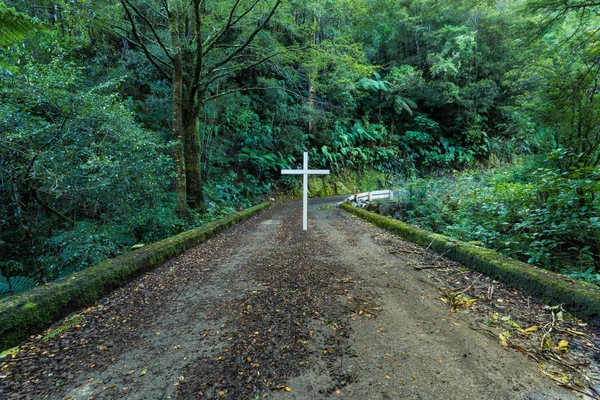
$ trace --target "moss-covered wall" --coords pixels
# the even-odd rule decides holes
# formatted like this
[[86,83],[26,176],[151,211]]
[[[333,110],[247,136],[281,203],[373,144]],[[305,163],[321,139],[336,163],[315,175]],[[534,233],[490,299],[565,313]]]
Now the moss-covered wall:
[[[310,196],[317,197],[325,197],[337,195],[352,194],[357,189],[361,192],[377,190],[388,186],[386,175],[384,173],[374,170],[367,170],[359,173],[355,171],[348,173],[349,172],[326,175],[313,175],[309,176],[309,190]],[[299,189],[299,196],[303,193]]]
[[600,323],[600,288],[594,285],[569,278],[513,259],[502,255],[494,251],[456,240],[446,236],[438,234],[374,213],[346,204],[341,204],[343,209],[417,244],[429,247],[449,258],[482,272],[491,277],[539,298],[553,305],[562,304],[564,308],[595,323]]
[[0,300],[0,351],[18,344],[32,334],[38,333],[69,313],[73,311],[90,305],[116,288],[126,283],[141,272],[160,266],[168,259],[207,240],[216,234],[270,206],[271,202],[266,202],[175,236],[141,248],[124,255],[103,262],[55,282],[34,289],[25,293]]

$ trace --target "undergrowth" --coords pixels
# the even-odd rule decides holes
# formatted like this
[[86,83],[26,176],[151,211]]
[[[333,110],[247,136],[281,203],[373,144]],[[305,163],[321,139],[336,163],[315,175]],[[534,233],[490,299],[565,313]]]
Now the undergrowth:
[[472,170],[455,175],[432,179],[417,179],[406,182],[395,205],[387,208],[386,214],[409,223],[468,242],[473,241],[522,261],[592,283],[600,284],[600,200],[597,195],[600,191],[600,168],[580,165],[565,167],[559,164],[565,152],[558,150],[542,161],[531,157],[516,163],[486,171]]

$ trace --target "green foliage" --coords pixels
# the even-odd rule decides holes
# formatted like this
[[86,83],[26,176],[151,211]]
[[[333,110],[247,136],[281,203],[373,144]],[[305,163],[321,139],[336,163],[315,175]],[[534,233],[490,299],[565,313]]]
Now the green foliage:
[[[596,195],[600,189],[600,170],[582,165],[561,169],[558,165],[558,160],[569,155],[564,152],[552,153],[542,166],[532,163],[485,173],[474,172],[463,174],[455,178],[426,181],[422,180],[409,182],[401,195],[395,217],[467,241],[475,241],[527,262],[549,269],[577,275],[578,271],[599,270],[600,204]],[[527,168],[531,172],[524,174]]]
[[[5,281],[0,281],[0,297],[16,294],[26,291],[36,286],[37,286],[38,282],[25,276],[4,276]],[[7,281],[10,280],[10,282]]]
[[29,33],[37,28],[37,23],[25,14],[18,12],[13,8],[8,8],[5,3],[0,1],[0,46],[7,46],[16,43],[24,38]]
[[[0,56],[3,64],[11,63],[11,70],[0,70],[3,78],[0,87],[0,181],[0,198],[4,207],[0,211],[4,229],[0,233],[0,239],[7,243],[1,255],[3,260],[18,259],[23,265],[21,274],[43,280],[55,278],[67,271],[75,271],[121,252],[134,242],[176,233],[176,228],[160,229],[148,220],[164,219],[157,224],[173,225],[174,218],[168,189],[172,178],[167,153],[169,149],[154,133],[141,129],[135,121],[127,103],[117,93],[121,79],[93,81],[77,63],[68,60],[67,52],[52,34],[40,39],[46,50],[34,52],[19,46],[3,52]],[[140,234],[145,228],[155,228],[153,232]]]
[[42,339],[45,341],[49,340],[59,335],[81,323],[85,320],[84,315],[76,314],[71,317],[67,318],[61,325],[45,334]]
[[596,271],[592,268],[588,268],[587,270],[580,272],[564,272],[565,275],[575,279],[591,283],[600,286],[600,273],[596,273]]

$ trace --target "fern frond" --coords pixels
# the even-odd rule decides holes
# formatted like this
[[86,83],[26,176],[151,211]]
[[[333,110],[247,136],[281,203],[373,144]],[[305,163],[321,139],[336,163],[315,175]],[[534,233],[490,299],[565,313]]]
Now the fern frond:
[[2,2],[0,2],[0,46],[5,46],[16,43],[24,38],[29,33],[33,31],[37,28],[37,24],[28,16],[15,10],[14,8],[9,8]]
[[77,314],[67,319],[57,328],[51,330],[43,336],[43,340],[46,341],[70,329],[84,321],[85,317],[81,314]]
[[[37,281],[24,276],[13,276],[9,278],[5,278],[0,281],[0,297],[10,295],[10,289],[12,286],[13,295],[30,289],[37,286]],[[10,279],[11,286],[5,281],[5,279]]]

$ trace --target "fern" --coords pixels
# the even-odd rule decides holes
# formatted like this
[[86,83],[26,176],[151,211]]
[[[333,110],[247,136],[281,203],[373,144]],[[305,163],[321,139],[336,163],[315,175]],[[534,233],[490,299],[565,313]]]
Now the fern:
[[8,278],[10,281],[10,287],[9,285],[7,281],[0,282],[0,297],[11,295],[10,290],[11,285],[12,287],[13,294],[19,293],[30,289],[37,286],[37,282],[30,278],[23,276],[15,276]]
[[30,32],[36,29],[36,23],[28,16],[22,13],[17,12],[14,8],[7,8],[4,2],[0,2],[0,46],[6,46],[17,42],[21,40]]
[[46,341],[56,336],[61,334],[79,324],[83,322],[85,318],[82,314],[77,314],[73,316],[66,319],[60,326],[56,328],[51,330],[43,336],[43,340]]

